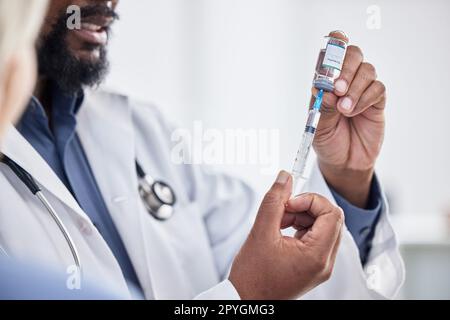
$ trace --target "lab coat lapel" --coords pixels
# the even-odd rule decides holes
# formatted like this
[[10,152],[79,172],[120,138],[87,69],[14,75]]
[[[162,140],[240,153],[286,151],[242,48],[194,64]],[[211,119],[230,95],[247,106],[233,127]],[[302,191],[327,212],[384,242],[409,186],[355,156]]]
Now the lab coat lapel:
[[123,241],[138,276],[147,298],[165,299],[175,296],[188,297],[193,294],[177,262],[177,258],[161,223],[149,217],[143,206],[138,190],[138,184],[135,164],[136,154],[134,127],[127,99],[119,96],[96,92],[86,92],[85,103],[81,108],[78,117],[78,133],[104,199]]
[[10,126],[0,151],[14,161],[30,174],[40,185],[55,196],[70,208],[77,214],[84,219],[89,220],[89,219],[72,195],[54,172],[40,155],[18,131],[15,127]]
[[105,203],[125,246],[147,298],[151,294],[152,290],[146,259],[138,258],[143,256],[142,234],[139,230],[139,217],[137,204],[131,191],[138,182],[134,178],[134,147],[132,127],[129,123],[128,109],[111,101],[104,101],[86,90],[84,101],[77,115],[77,133],[83,146],[83,148]]

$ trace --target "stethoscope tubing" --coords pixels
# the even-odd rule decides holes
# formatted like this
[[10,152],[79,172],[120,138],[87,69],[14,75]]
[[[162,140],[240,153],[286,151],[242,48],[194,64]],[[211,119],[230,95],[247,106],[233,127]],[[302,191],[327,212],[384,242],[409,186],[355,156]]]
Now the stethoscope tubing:
[[71,236],[64,224],[50,203],[41,191],[36,193],[36,196],[40,201],[46,209],[51,216],[54,221],[57,225],[64,237],[70,249],[73,259],[78,271],[80,276],[82,275],[82,266],[80,256],[74,241]]
[[[43,193],[40,187],[29,173],[8,157],[4,156],[0,160],[10,168],[14,173],[25,185],[30,191],[42,204],[46,209],[56,224],[63,235],[72,255],[75,265],[77,267],[80,277],[82,274],[82,265],[78,249],[72,237],[62,221],[56,211]],[[141,183],[148,183],[154,197],[159,201],[158,204],[160,209],[167,209],[168,206],[172,211],[169,211],[170,214],[166,217],[162,217],[158,214],[160,210],[154,212],[150,205],[147,205],[147,209],[152,216],[157,219],[162,221],[166,220],[172,216],[173,207],[176,201],[176,198],[172,188],[167,184],[160,181],[154,181],[143,169],[140,164],[136,160],[136,170]],[[155,190],[155,185],[157,183],[169,189],[171,194],[171,199],[170,203],[164,202],[164,200],[160,198]],[[8,256],[7,252],[0,245],[0,253],[3,252]]]
[[[82,275],[82,266],[80,256],[76,246],[69,232],[60,218],[56,211],[50,203],[43,193],[41,188],[35,181],[32,176],[21,167],[8,157],[4,156],[0,160],[9,167],[14,173],[27,187],[30,191],[42,204],[46,209],[54,221],[57,225],[60,231],[63,235],[72,255],[75,265],[80,276]],[[7,252],[4,248],[0,247],[1,251],[3,251],[8,256]]]

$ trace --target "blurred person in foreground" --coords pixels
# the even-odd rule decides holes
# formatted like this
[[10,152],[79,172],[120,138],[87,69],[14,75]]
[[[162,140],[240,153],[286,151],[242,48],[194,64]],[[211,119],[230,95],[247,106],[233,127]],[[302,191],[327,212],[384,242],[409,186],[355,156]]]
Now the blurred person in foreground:
[[[41,26],[48,5],[47,0],[0,0],[0,146],[10,124],[16,121],[25,108],[32,94],[37,76],[35,41]],[[67,287],[68,275],[54,270],[44,265],[40,265],[31,260],[18,261],[9,255],[0,247],[0,299],[93,299],[106,298],[110,299],[117,298],[113,293],[108,293],[89,285],[79,290],[71,290]]]

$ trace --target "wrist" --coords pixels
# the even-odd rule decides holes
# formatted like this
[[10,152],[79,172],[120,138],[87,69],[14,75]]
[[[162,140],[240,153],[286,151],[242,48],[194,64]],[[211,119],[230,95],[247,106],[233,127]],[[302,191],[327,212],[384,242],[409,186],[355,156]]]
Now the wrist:
[[245,288],[247,287],[244,285],[242,285],[242,283],[230,275],[230,276],[228,279],[238,294],[241,300],[255,300],[255,297],[253,296]]
[[[274,299],[275,297],[273,290],[270,290],[270,284],[263,279],[258,277],[254,272],[249,270],[243,274],[239,272],[233,272],[233,269],[228,278],[228,279],[238,294],[241,300],[261,300]],[[265,284],[262,286],[258,284],[264,283]]]
[[366,208],[369,199],[371,183],[374,175],[374,169],[373,167],[363,170],[357,170],[346,168],[347,167],[332,166],[319,162],[319,167],[328,185],[331,187],[350,203],[360,208]]

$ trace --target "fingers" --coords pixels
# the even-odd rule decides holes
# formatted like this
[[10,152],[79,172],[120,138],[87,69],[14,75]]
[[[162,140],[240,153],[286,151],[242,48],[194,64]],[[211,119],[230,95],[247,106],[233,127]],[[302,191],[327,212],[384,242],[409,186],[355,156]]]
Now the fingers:
[[[322,102],[321,113],[322,113],[324,117],[329,117],[328,116],[337,114],[336,106],[339,99],[334,93],[326,92],[324,92]],[[319,90],[313,87],[312,90],[312,96],[310,102],[310,109],[313,107],[314,103],[319,92]]]
[[386,90],[385,85],[379,81],[373,81],[370,85],[362,94],[357,103],[353,109],[347,116],[354,116],[361,113],[365,111],[372,106],[376,109],[381,110],[385,108]]
[[336,207],[335,209],[326,214],[319,216],[310,230],[307,231],[299,241],[301,243],[305,246],[311,249],[315,256],[324,267],[327,270],[331,271],[336,257],[340,240],[342,229],[344,219],[342,209]]
[[352,46],[348,46],[346,54],[342,68],[339,78],[335,82],[335,94],[338,96],[342,96],[346,94],[360,66],[363,61],[363,54],[360,48],[356,46],[350,45]]
[[282,220],[281,225],[281,229],[285,229],[289,227],[293,227],[297,230],[303,229],[307,229],[312,226],[314,222],[314,218],[307,213],[303,212],[286,212],[283,217]]
[[361,97],[365,92],[377,78],[376,70],[372,64],[364,62],[359,67],[349,87],[345,96],[340,98],[337,105],[340,112],[348,116],[348,115],[352,114]]
[[285,205],[291,196],[292,188],[292,177],[287,171],[281,171],[271,189],[266,194],[259,209],[252,232],[256,232],[259,236],[264,237],[268,236],[272,237],[281,236],[280,227],[285,211]]
[[[379,103],[384,97],[385,88],[381,82],[377,81],[377,74],[373,65],[364,61],[364,56],[362,51],[358,46],[350,45],[347,49],[339,78],[335,82],[335,89],[333,92],[324,94],[322,107],[323,117],[323,121],[327,122],[326,125],[332,127],[335,123],[338,115],[342,114],[348,117],[352,117],[361,113],[378,103],[378,107],[384,108],[384,103]],[[338,38],[348,40],[344,33],[337,31],[333,31],[329,35]],[[313,96],[317,95],[318,90],[314,88],[312,90]],[[311,106],[315,99],[311,98]]]
[[335,262],[338,250],[342,236],[342,225],[339,232],[339,233],[333,248],[329,259],[330,259],[329,261],[332,267],[335,263]]
[[308,246],[313,246],[323,251],[329,251],[330,256],[333,251],[335,246],[338,242],[344,219],[342,209],[334,205],[324,197],[316,194],[308,193],[299,196],[288,201],[287,206],[288,210],[298,210],[298,212],[308,212],[315,220],[309,231],[300,239]]
[[[334,114],[336,113],[336,107],[338,99],[338,97],[333,93],[325,92],[323,96],[322,105],[322,112],[327,115]],[[346,34],[342,31],[333,31],[329,33],[329,37],[334,37],[332,38],[340,39],[348,43],[349,40]],[[320,91],[313,87],[312,90],[312,95],[317,98],[318,91]],[[316,98],[312,98],[310,106],[311,108]],[[345,59],[344,61],[343,68],[346,67],[345,63]]]
[[338,30],[334,30],[336,31],[332,31],[329,33],[329,37],[331,37],[335,38],[340,39],[348,43],[349,39],[345,32]]
[[303,193],[294,198],[289,200],[286,205],[286,211],[291,212],[307,212],[314,218],[316,218],[327,213],[336,208],[328,199],[318,194],[310,193]]
[[311,227],[307,229],[300,229],[295,233],[295,237],[300,245],[304,249],[305,247],[309,248],[312,255],[311,257],[317,264],[323,275],[324,279],[328,279],[331,275],[335,263],[342,233],[342,229],[344,221],[344,217],[342,209],[334,205],[324,197],[316,194],[303,194],[289,201],[286,206],[287,210],[306,210],[312,216],[317,217]]

